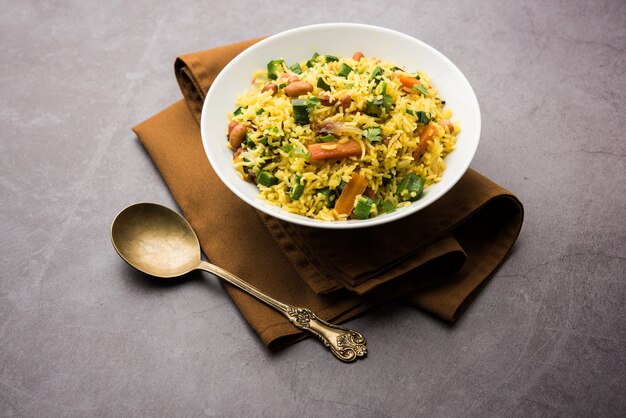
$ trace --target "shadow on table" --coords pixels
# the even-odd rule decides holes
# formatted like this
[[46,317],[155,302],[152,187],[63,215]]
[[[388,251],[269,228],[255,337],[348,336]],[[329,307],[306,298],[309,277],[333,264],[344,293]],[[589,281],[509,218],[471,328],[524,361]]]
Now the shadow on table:
[[210,287],[213,291],[221,290],[221,286],[218,285],[218,281],[214,280],[206,274],[204,274],[200,271],[194,271],[178,277],[168,278],[162,278],[149,275],[139,271],[128,265],[122,266],[125,270],[123,276],[128,285],[134,288],[139,288],[143,290],[155,290],[153,291],[165,290],[169,288],[183,286],[192,283],[206,282],[206,285]]

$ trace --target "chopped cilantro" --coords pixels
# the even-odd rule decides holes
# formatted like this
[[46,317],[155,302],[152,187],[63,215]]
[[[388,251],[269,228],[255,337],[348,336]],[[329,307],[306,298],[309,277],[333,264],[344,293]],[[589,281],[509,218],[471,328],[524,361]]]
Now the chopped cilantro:
[[367,128],[363,130],[363,136],[371,142],[371,143],[378,142],[382,141],[381,128],[380,126],[372,126],[374,127]]
[[406,112],[407,113],[417,118],[417,122],[423,124],[428,124],[432,119],[431,113],[430,112],[420,111],[415,111],[411,109],[407,109]]
[[394,103],[392,97],[388,94],[383,94],[375,98],[367,102],[366,100],[365,113],[371,116],[380,117],[383,113],[383,108],[388,115]]

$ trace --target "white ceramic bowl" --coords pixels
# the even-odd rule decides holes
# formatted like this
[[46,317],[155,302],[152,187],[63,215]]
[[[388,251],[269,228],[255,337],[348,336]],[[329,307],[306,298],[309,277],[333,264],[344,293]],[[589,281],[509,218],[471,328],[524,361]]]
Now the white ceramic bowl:
[[[240,198],[255,208],[282,220],[312,227],[338,229],[367,227],[393,221],[414,213],[431,204],[452,188],[467,170],[478,146],[481,127],[481,116],[476,96],[468,81],[457,67],[442,54],[427,44],[407,35],[388,29],[360,24],[335,23],[306,26],[286,31],[269,37],[247,49],[230,62],[216,78],[206,97],[201,117],[201,132],[204,149],[214,170],[227,187]],[[430,75],[433,86],[437,88],[440,96],[453,111],[453,119],[460,121],[461,129],[455,150],[445,157],[447,167],[440,182],[426,189],[421,198],[407,207],[366,220],[353,220],[333,222],[316,220],[290,213],[257,197],[259,192],[256,186],[239,178],[232,164],[232,150],[228,149],[225,133],[228,123],[227,114],[235,109],[235,99],[249,87],[253,71],[266,68],[268,61],[281,58],[290,63],[309,59],[315,53],[349,57],[357,50],[363,51],[366,56],[377,56],[384,60],[393,61],[412,71],[423,70]]]

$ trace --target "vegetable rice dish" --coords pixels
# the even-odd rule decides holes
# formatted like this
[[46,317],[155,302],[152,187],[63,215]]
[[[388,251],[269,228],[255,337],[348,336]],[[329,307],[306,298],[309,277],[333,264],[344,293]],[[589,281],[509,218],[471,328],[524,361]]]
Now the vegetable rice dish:
[[242,179],[256,184],[259,189],[259,197],[292,213],[328,221],[371,218],[409,205],[420,198],[424,189],[439,181],[446,167],[444,157],[454,149],[459,128],[458,123],[451,121],[452,114],[431,84],[429,76],[422,71],[413,72],[375,57],[366,57],[359,51],[349,58],[315,54],[307,61],[288,63],[281,59],[270,61],[266,68],[253,73],[252,87],[237,99],[235,111],[229,115],[228,142],[233,151],[233,165]]

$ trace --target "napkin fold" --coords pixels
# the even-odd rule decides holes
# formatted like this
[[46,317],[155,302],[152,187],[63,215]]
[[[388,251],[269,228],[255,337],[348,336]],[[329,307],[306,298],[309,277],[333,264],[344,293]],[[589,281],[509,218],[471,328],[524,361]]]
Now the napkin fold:
[[[470,169],[452,189],[435,203],[415,214],[385,225],[355,230],[332,230],[311,228],[287,223],[257,211],[232,194],[217,177],[204,154],[198,124],[205,95],[220,70],[241,51],[258,41],[257,39],[180,56],[175,63],[175,73],[184,98],[137,126],[133,129],[155,163],[183,213],[198,235],[203,250],[212,262],[230,271],[281,301],[310,309],[325,320],[340,323],[388,300],[403,300],[452,323],[457,319],[506,256],[518,236],[523,220],[523,206],[513,194]],[[304,337],[284,316],[232,286],[226,285],[226,290],[246,320],[270,349],[279,349]]]

